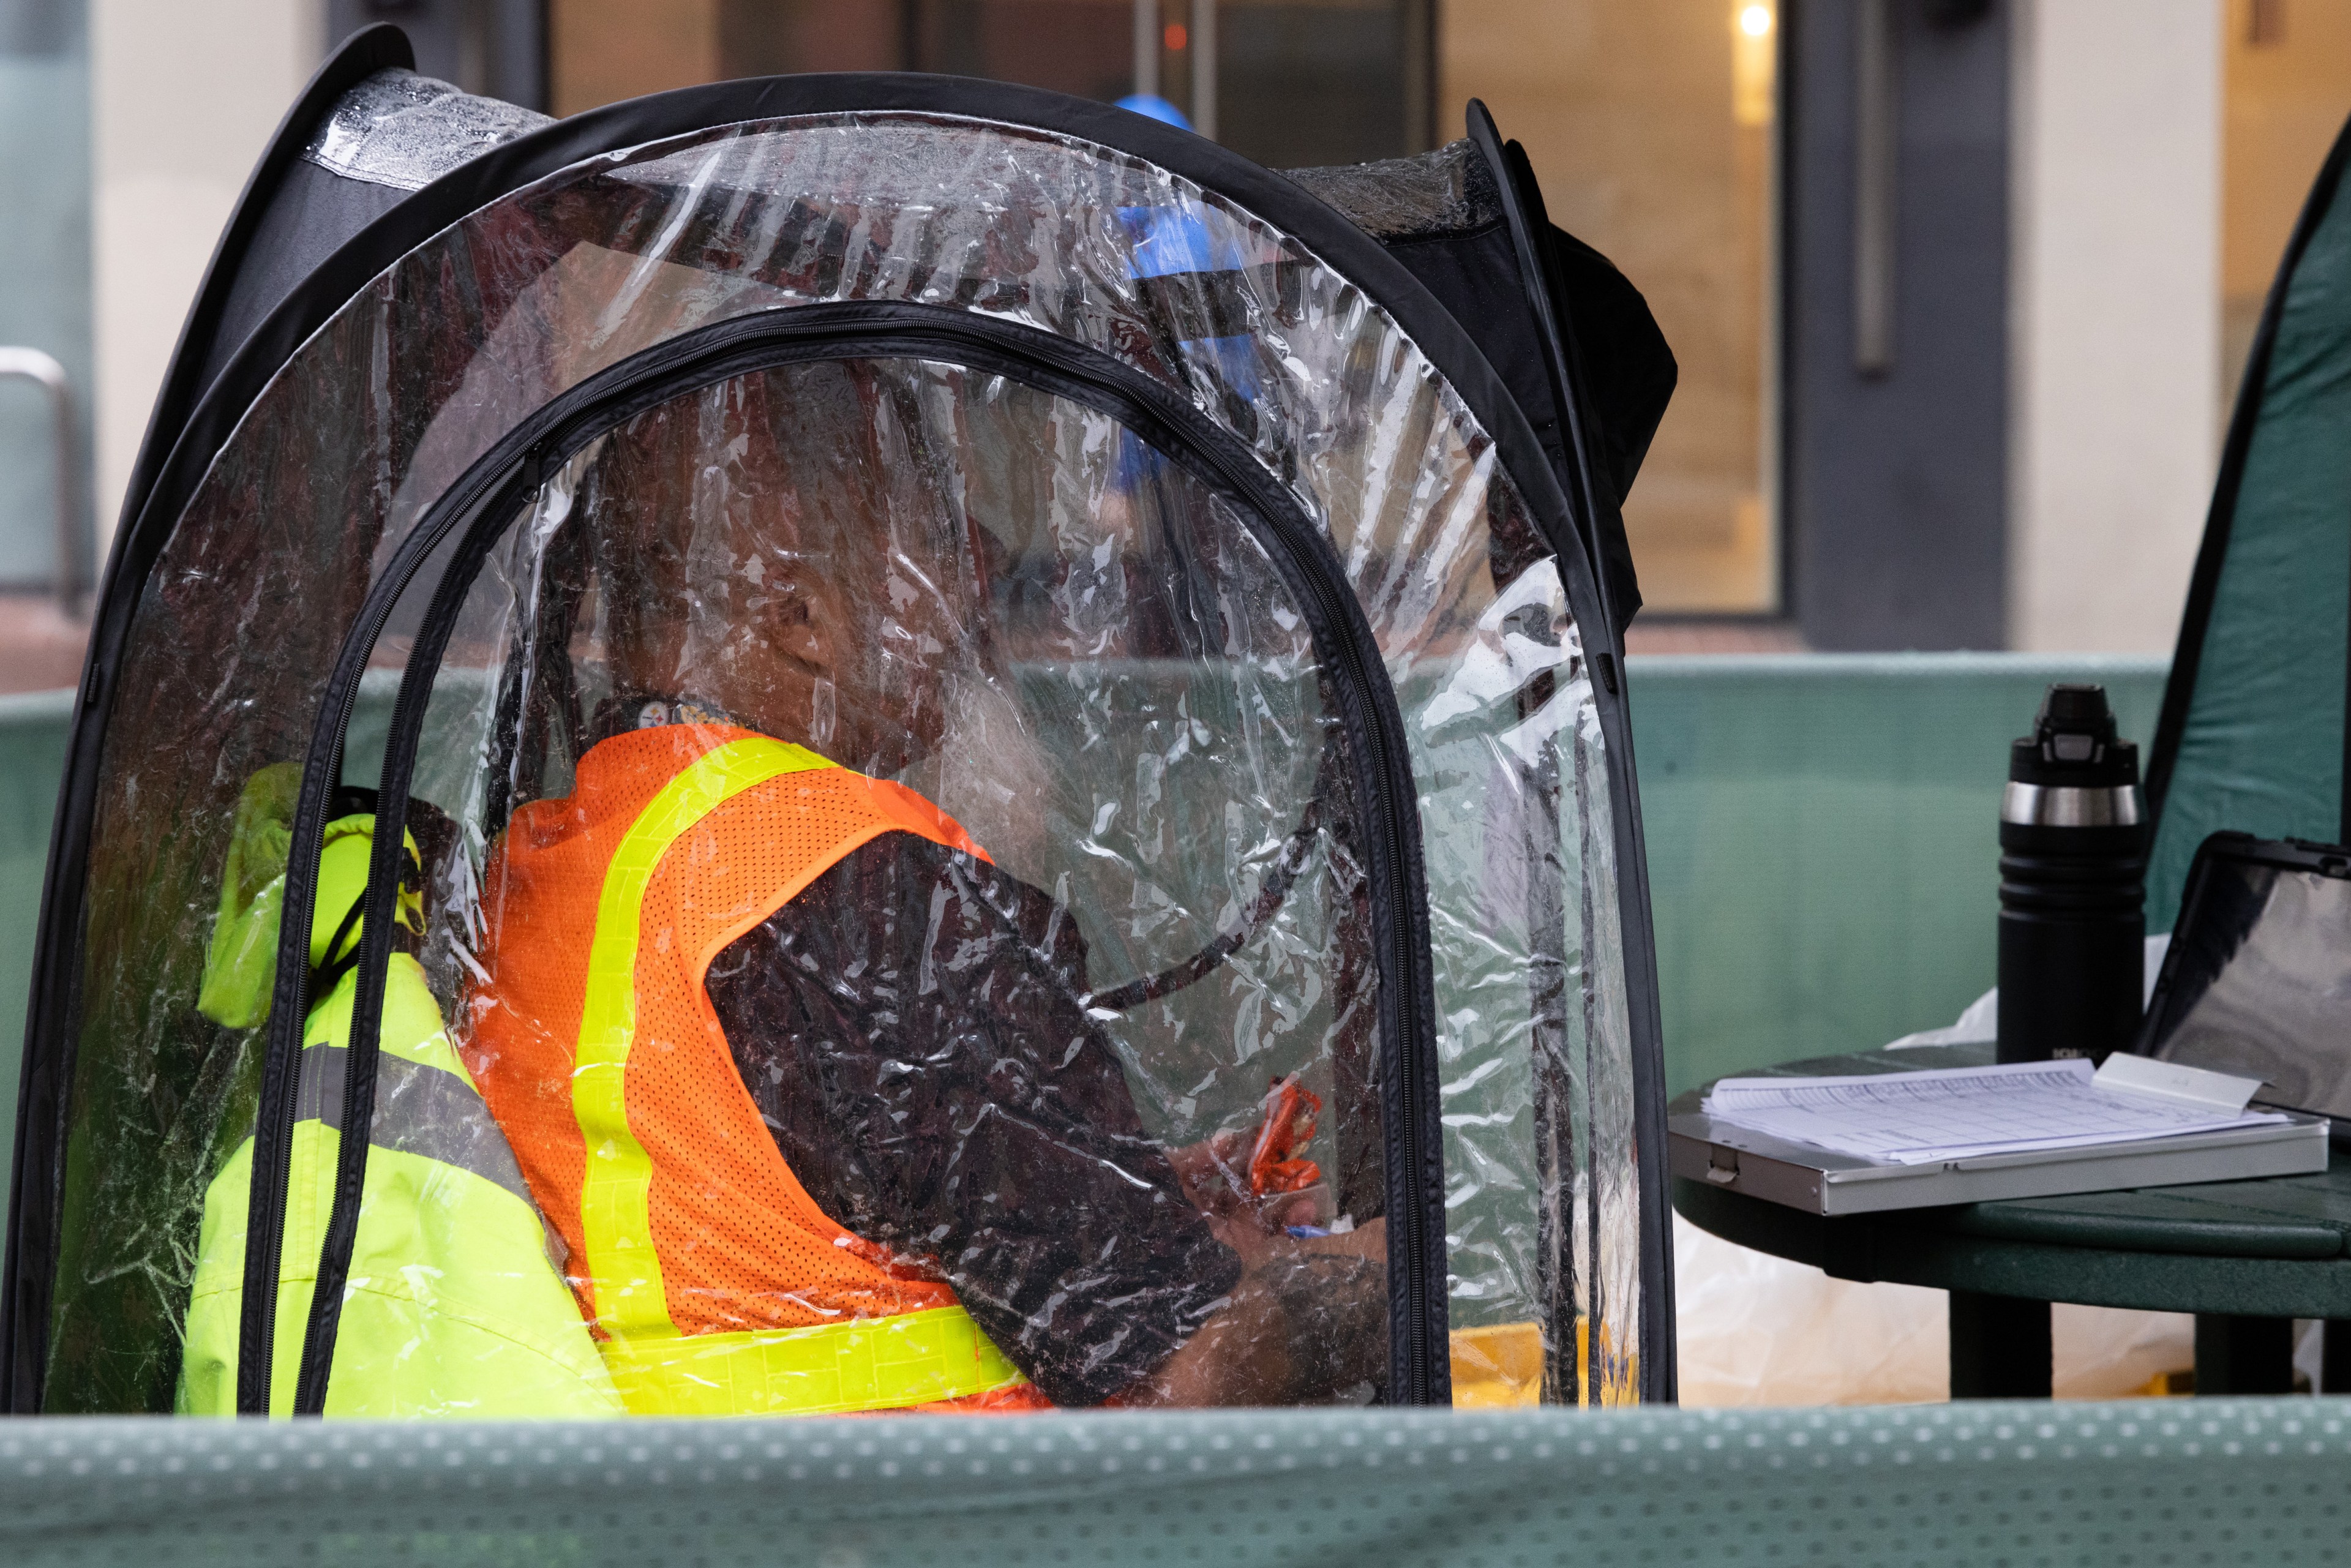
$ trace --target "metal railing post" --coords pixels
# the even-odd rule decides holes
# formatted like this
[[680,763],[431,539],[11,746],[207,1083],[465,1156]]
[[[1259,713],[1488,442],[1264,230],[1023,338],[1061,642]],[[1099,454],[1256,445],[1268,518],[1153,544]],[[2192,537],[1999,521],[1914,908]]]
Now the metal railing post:
[[1134,93],[1142,96],[1157,96],[1160,91],[1160,61],[1161,34],[1158,0],[1134,0],[1133,58]]
[[73,400],[68,375],[59,361],[43,350],[26,347],[0,346],[0,378],[16,377],[37,382],[49,396],[54,431],[56,550],[55,591],[60,611],[70,618],[78,612],[80,594],[79,538],[75,476],[77,470]]
[[1860,0],[1855,11],[1855,201],[1853,228],[1855,363],[1857,372],[1871,378],[1886,376],[1895,368],[1898,274],[1897,195],[1900,152],[1898,38],[1889,0]]
[[1217,98],[1217,0],[1193,0],[1190,47],[1192,71],[1192,127],[1200,136],[1216,141],[1218,131]]

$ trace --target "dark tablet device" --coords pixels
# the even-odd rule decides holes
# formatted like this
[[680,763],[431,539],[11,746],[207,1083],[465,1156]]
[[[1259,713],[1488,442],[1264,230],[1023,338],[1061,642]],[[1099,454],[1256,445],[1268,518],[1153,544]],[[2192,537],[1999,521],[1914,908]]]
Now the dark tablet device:
[[2341,1125],[2351,1114],[2351,849],[2223,831],[2206,838],[2192,862],[2174,933],[2135,1049],[2141,1054],[2263,1081],[2255,1099],[2280,1107],[2325,1114]]

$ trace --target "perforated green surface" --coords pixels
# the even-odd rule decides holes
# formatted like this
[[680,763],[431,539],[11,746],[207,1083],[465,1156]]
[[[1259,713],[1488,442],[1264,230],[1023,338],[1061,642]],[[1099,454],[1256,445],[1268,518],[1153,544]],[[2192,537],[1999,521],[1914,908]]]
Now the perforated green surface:
[[1844,1565],[2311,1563],[2338,1561],[2351,1516],[2351,1404],[2309,1398],[2074,1406],[1981,1405],[1860,1411],[1290,1415],[508,1426],[303,1426],[111,1419],[0,1423],[0,1560],[20,1564],[303,1563],[820,1564],[1148,1563],[1284,1568],[1326,1563]]

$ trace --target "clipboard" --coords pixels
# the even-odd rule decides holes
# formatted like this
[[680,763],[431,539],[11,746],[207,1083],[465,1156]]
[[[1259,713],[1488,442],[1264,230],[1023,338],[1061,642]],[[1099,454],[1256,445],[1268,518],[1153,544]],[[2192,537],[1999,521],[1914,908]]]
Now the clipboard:
[[1674,1176],[1823,1217],[2106,1190],[2316,1174],[2328,1166],[2327,1119],[2292,1112],[2281,1124],[2051,1151],[1989,1155],[1928,1165],[1883,1164],[1768,1136],[1719,1121],[1698,1108],[1695,1093],[1679,1098],[1667,1120],[1669,1168]]

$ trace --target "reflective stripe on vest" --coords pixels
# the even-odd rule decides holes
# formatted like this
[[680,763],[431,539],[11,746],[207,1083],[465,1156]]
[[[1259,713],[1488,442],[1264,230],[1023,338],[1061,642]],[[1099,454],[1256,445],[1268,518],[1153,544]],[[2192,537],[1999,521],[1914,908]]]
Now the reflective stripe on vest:
[[1022,1384],[1026,1380],[959,1305],[796,1329],[679,1336],[651,1340],[614,1339],[604,1346],[613,1382],[632,1412],[706,1416],[741,1414],[820,1415],[888,1409],[960,1399]]
[[[615,1384],[632,1411],[683,1415],[815,1414],[891,1408],[967,1398],[1026,1381],[958,1305],[799,1327],[686,1334],[672,1322],[652,1218],[653,1161],[630,1125],[625,1082],[638,1019],[637,975],[645,894],[665,855],[694,827],[735,797],[784,774],[832,768],[835,764],[799,746],[749,735],[706,750],[668,780],[631,823],[611,854],[599,894],[571,1081],[572,1104],[586,1150],[580,1210],[588,1285]],[[827,867],[799,867],[799,886]]]
[[581,1197],[582,1226],[598,1325],[618,1339],[674,1335],[650,1220],[651,1160],[628,1125],[624,1073],[635,1033],[637,956],[643,897],[661,859],[681,835],[726,800],[778,775],[830,766],[806,749],[759,737],[731,741],[702,756],[668,782],[632,823],[611,856],[599,899],[572,1084],[574,1112],[583,1134],[588,1160]]
[[[455,1071],[380,1051],[370,1137],[371,1147],[436,1161],[495,1185],[528,1204],[533,1201],[507,1141],[496,1128],[473,1085]],[[297,1092],[296,1123],[315,1122],[340,1133],[348,1074],[348,1046],[338,1043],[308,1043],[302,1051]]]

